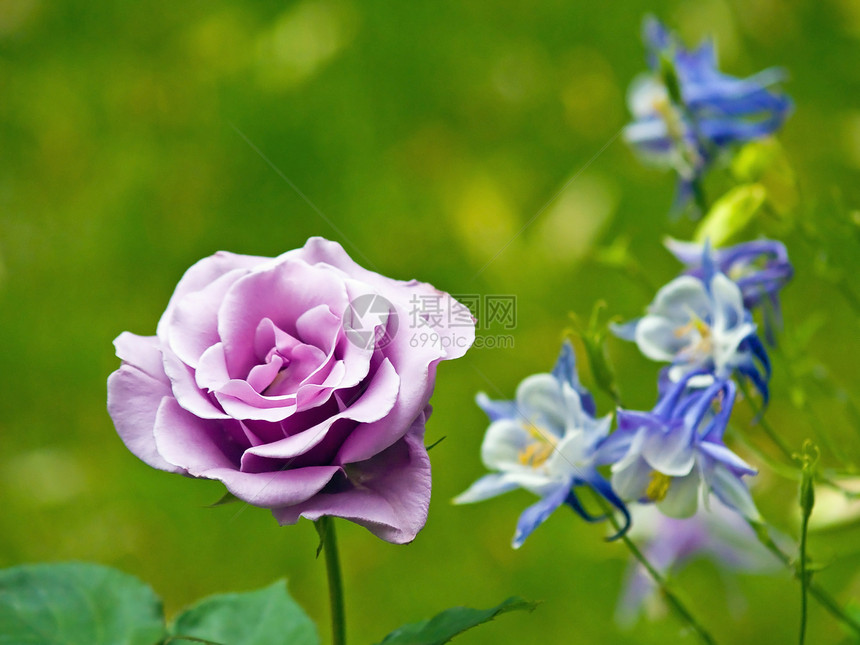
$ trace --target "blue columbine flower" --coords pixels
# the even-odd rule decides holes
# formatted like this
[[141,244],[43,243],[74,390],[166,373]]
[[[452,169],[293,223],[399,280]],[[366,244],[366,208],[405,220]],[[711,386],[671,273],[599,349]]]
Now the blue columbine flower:
[[771,134],[780,127],[790,112],[792,103],[788,97],[767,87],[782,80],[783,74],[779,70],[769,69],[747,79],[739,79],[722,73],[718,70],[713,42],[707,41],[694,50],[686,50],[666,28],[653,17],[646,17],[643,29],[643,38],[647,47],[651,73],[635,80],[630,89],[628,100],[634,121],[625,128],[625,138],[647,160],[661,166],[674,168],[679,173],[680,181],[676,204],[683,206],[698,188],[700,178],[721,150],[732,144],[745,142]]
[[699,376],[689,383],[694,386],[705,386],[716,380],[728,379],[735,371],[752,381],[766,401],[768,396],[767,381],[770,375],[769,360],[762,344],[756,333],[756,326],[749,311],[745,308],[743,295],[739,286],[713,266],[704,253],[702,278],[683,274],[659,290],[646,315],[623,325],[612,325],[613,332],[621,338],[635,341],[643,354],[652,359],[671,363],[666,374],[669,382],[676,383],[692,372],[700,372]]
[[651,412],[618,410],[618,428],[603,445],[604,454],[615,459],[612,468],[612,486],[625,501],[654,502],[662,513],[671,517],[690,517],[696,512],[700,500],[707,505],[709,494],[713,493],[722,502],[750,519],[758,519],[759,515],[742,477],[755,474],[755,470],[723,444],[723,436],[736,397],[736,385],[730,381],[717,381],[707,388],[690,388],[688,382],[696,376],[695,371],[669,388]]
[[788,258],[786,247],[781,242],[765,239],[742,243],[728,247],[710,250],[709,261],[703,259],[707,251],[705,245],[675,240],[670,238],[666,240],[666,247],[687,267],[685,274],[703,278],[708,261],[719,271],[726,275],[737,284],[743,296],[744,307],[752,311],[766,302],[770,305],[764,308],[765,336],[769,342],[773,343],[773,327],[781,325],[781,311],[778,293],[793,276],[793,268]]
[[551,374],[535,374],[523,380],[518,387],[515,401],[494,401],[482,393],[477,396],[477,403],[488,415],[491,422],[482,445],[482,460],[489,470],[498,471],[481,478],[453,501],[457,503],[470,503],[484,500],[518,488],[525,488],[542,499],[521,513],[513,542],[514,549],[520,547],[527,537],[562,504],[566,504],[588,521],[603,519],[591,515],[584,509],[574,489],[579,486],[589,486],[622,512],[625,518],[624,532],[629,524],[629,514],[624,504],[596,468],[609,462],[601,448],[609,433],[612,415],[597,418],[594,400],[577,379],[572,346],[566,342],[563,346],[557,363]]

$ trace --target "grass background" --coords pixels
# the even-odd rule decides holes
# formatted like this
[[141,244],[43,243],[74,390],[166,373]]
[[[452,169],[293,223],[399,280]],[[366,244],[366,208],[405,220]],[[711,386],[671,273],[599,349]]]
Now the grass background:
[[[663,18],[691,44],[713,33],[724,70],[742,76],[776,64],[789,70],[796,109],[781,138],[801,180],[802,218],[820,237],[792,232],[787,241],[799,275],[785,294],[786,352],[793,347],[803,360],[794,378],[778,354],[770,419],[793,447],[823,429],[833,442],[825,463],[848,468],[860,455],[858,427],[845,404],[857,390],[857,314],[833,281],[856,282],[860,188],[860,6],[852,0],[753,0],[600,3],[508,0],[498,3],[303,0],[299,2],[106,2],[0,0],[0,566],[47,560],[90,560],[119,567],[148,581],[163,596],[169,614],[208,593],[257,588],[287,576],[292,593],[328,634],[325,578],[311,523],[280,528],[264,510],[234,506],[205,508],[221,496],[220,485],[151,471],[123,448],[105,411],[105,379],[118,365],[110,341],[123,330],[151,334],[175,284],[188,265],[217,250],[275,256],[317,234],[339,240],[358,261],[392,277],[422,279],[452,293],[516,294],[518,317],[513,349],[473,349],[464,359],[440,366],[427,442],[448,436],[433,452],[434,495],[427,527],[409,547],[388,546],[357,526],[339,523],[352,643],[373,643],[395,627],[458,603],[486,607],[514,594],[545,601],[533,615],[511,615],[459,639],[459,643],[692,643],[670,616],[620,631],[612,619],[627,563],[622,547],[603,543],[604,530],[560,511],[516,553],[509,546],[518,513],[533,500],[524,491],[471,507],[453,507],[448,501],[484,472],[477,453],[487,421],[472,400],[477,390],[510,397],[521,378],[552,367],[570,311],[586,317],[599,298],[617,315],[635,316],[652,296],[624,273],[593,262],[595,250],[623,238],[656,286],[674,277],[678,266],[659,243],[665,233],[689,237],[693,224],[666,217],[675,185],[671,176],[642,167],[616,134],[626,121],[625,87],[645,67],[639,22],[649,11]],[[677,575],[686,596],[721,642],[787,642],[795,638],[800,592],[788,576],[722,578],[714,566],[698,562]],[[814,535],[810,549],[827,567],[816,576],[844,601],[860,596],[855,529]],[[608,346],[629,406],[652,406],[656,368],[634,349],[613,339]],[[788,535],[795,534],[794,484],[763,473],[756,494],[763,511]],[[843,634],[833,620],[813,605],[809,642],[837,642]]]

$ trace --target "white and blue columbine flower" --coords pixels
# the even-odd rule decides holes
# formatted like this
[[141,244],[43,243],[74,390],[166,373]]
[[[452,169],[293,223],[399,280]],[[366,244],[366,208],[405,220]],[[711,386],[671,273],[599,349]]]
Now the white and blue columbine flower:
[[470,503],[484,500],[518,488],[525,488],[542,499],[521,513],[513,541],[514,548],[518,548],[532,532],[560,506],[566,504],[586,520],[593,521],[604,518],[590,515],[584,508],[576,494],[575,487],[589,486],[617,508],[625,517],[625,531],[629,523],[629,514],[623,502],[613,491],[609,483],[597,470],[598,466],[608,463],[601,448],[610,431],[611,415],[596,419],[594,399],[580,384],[576,375],[573,350],[569,343],[564,343],[557,363],[551,374],[531,375],[519,384],[514,401],[494,401],[482,393],[477,396],[477,403],[488,415],[491,422],[482,445],[482,460],[488,469],[496,471],[481,478],[453,501],[457,503]]
[[783,79],[780,70],[769,69],[747,79],[740,79],[722,73],[718,70],[713,42],[707,41],[694,50],[686,50],[669,31],[656,19],[649,17],[644,22],[643,38],[647,47],[651,73],[635,80],[630,88],[628,100],[634,121],[625,128],[625,138],[647,160],[657,165],[676,169],[680,176],[677,204],[684,204],[697,188],[700,178],[722,149],[736,143],[742,143],[769,135],[780,127],[790,112],[792,104],[789,97],[767,88]]
[[[737,284],[743,296],[744,305],[749,311],[758,308],[766,302],[769,306],[763,308],[766,338],[773,344],[773,327],[781,325],[781,312],[779,293],[793,275],[793,268],[788,258],[786,247],[779,241],[761,239],[710,250],[710,263],[719,271],[725,274]],[[707,264],[703,259],[707,249],[700,244],[669,239],[665,240],[667,248],[687,267],[685,274],[703,278]]]
[[692,373],[668,389],[651,412],[618,410],[618,428],[603,446],[606,455],[613,458],[611,485],[623,500],[655,504],[664,515],[680,518],[691,517],[696,511],[701,500],[706,506],[711,492],[723,503],[748,518],[756,520],[759,516],[743,477],[756,474],[755,470],[727,447],[722,439],[735,400],[736,386],[732,381],[717,381],[707,388],[691,388],[688,383],[697,373]]
[[693,371],[701,373],[689,384],[703,387],[716,380],[726,379],[736,372],[751,380],[767,401],[768,395],[767,381],[770,375],[769,359],[759,338],[751,315],[744,305],[744,298],[740,287],[723,273],[716,271],[706,251],[703,255],[703,272],[701,276],[683,275],[675,279],[658,291],[645,316],[623,325],[613,325],[613,331],[619,337],[636,342],[641,352],[653,360],[672,363],[666,372],[669,382],[676,383]]

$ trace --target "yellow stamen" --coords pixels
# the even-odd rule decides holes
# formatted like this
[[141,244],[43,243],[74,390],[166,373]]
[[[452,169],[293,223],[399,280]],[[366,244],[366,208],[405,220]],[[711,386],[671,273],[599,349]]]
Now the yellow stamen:
[[548,460],[555,448],[557,441],[556,437],[551,433],[541,429],[531,423],[524,423],[523,427],[534,440],[528,444],[519,452],[518,459],[521,464],[534,468],[538,468]]
[[656,470],[651,472],[651,476],[650,481],[646,490],[646,497],[651,500],[657,502],[661,501],[665,498],[673,478]]
[[698,316],[691,312],[690,315],[690,320],[686,325],[676,328],[673,332],[676,338],[681,338],[694,331],[698,333],[699,337],[698,341],[691,342],[687,349],[698,351],[705,354],[709,354],[712,349],[712,336],[710,326]]

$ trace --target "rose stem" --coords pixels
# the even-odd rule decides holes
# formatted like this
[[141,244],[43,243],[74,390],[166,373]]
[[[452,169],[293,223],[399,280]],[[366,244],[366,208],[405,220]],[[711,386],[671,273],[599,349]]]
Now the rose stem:
[[345,632],[345,618],[342,580],[333,518],[324,516],[317,521],[317,529],[320,535],[325,556],[326,565],[329,588],[329,596],[331,609],[332,639],[333,645],[345,645],[346,641]]

